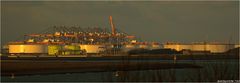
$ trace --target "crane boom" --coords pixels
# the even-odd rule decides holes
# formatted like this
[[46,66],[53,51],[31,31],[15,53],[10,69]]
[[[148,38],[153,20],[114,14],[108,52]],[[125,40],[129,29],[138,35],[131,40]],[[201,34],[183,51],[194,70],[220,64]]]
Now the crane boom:
[[115,36],[116,34],[116,32],[115,27],[113,23],[112,16],[109,16],[110,26],[111,24],[112,35]]

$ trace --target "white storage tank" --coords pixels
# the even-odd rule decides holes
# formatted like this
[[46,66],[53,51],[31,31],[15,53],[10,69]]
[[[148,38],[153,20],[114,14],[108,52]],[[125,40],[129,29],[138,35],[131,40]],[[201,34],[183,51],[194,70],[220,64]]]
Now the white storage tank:
[[213,53],[222,53],[228,51],[230,49],[232,49],[237,46],[235,46],[232,44],[227,44],[219,43],[221,44],[209,43],[200,43],[184,44],[175,43],[171,44],[164,44],[164,48],[168,48],[178,50],[176,51],[180,51],[184,49],[188,49],[192,51],[209,51]]
[[151,45],[149,46],[150,50],[163,48],[162,44],[160,47],[160,44],[157,42],[153,42],[149,44]]
[[88,53],[99,53],[106,50],[106,45],[80,45],[81,50],[85,50],[87,54]]
[[192,45],[190,44],[183,44],[179,46],[180,51],[185,49],[186,50],[191,50],[192,49]]
[[234,48],[236,48],[240,47],[240,44],[235,44]]
[[163,47],[166,48],[170,49],[174,49],[178,51],[182,50],[180,49],[180,45],[178,44],[164,44]]
[[152,44],[154,45],[151,45],[150,49],[152,50],[153,49],[160,49],[160,45],[156,44]]
[[132,50],[137,48],[137,45],[133,44],[125,44],[127,45],[123,45],[122,49],[123,51],[127,51]]
[[37,45],[23,44],[19,44],[17,45],[9,45],[9,53],[34,53],[32,54],[37,53],[48,53],[48,50],[47,45]]
[[135,49],[136,47],[136,45],[132,44],[128,44],[123,46],[125,47],[123,48]]
[[138,48],[146,49],[150,49],[149,46],[150,45],[141,44],[137,46],[139,47]]
[[168,48],[177,50],[178,51],[182,51],[183,49],[187,49],[191,50],[192,49],[192,45],[188,44],[166,44],[165,43],[164,48]]
[[192,49],[190,50],[195,51],[211,51],[209,50],[208,50],[205,44],[192,44]]
[[206,47],[206,49],[212,52],[213,53],[222,53],[228,51],[229,49],[233,49],[234,47],[234,45],[228,44],[207,44]]

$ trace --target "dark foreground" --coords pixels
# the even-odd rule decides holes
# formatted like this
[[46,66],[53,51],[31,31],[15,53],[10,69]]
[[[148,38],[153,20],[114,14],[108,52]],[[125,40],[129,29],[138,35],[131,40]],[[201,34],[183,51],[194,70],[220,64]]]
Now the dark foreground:
[[[28,56],[24,55],[20,56],[13,56],[9,57],[3,56],[1,58],[1,75],[13,75],[38,74],[42,74],[61,73],[82,72],[91,72],[110,71],[119,71],[140,70],[152,70],[161,69],[182,68],[200,68],[200,66],[187,63],[175,63],[181,60],[187,60],[193,62],[197,60],[224,60],[222,59],[238,60],[238,56],[234,55],[156,55],[143,54],[139,55],[112,56],[94,57],[80,57],[75,55],[65,56]],[[165,60],[168,60],[168,62],[161,62]],[[156,62],[150,62],[154,60]]]
[[1,57],[1,77],[3,82],[124,82],[122,81],[131,82],[217,82],[230,81],[239,82],[239,56],[227,55],[189,55],[153,55],[141,54],[143,55],[121,56],[116,56],[112,57],[108,56],[100,57],[77,57],[73,56],[67,57],[58,56],[44,57],[30,57],[26,56],[20,57]]
[[[127,65],[128,62],[110,61],[103,60],[103,61],[88,62],[86,61],[64,61],[66,60],[54,62],[44,60],[42,61],[31,61],[25,60],[21,61],[18,65],[14,64],[11,65],[11,69],[19,74],[8,76],[1,76],[1,81],[4,82],[125,82],[123,81],[130,82],[221,82],[228,81],[239,82],[239,60],[232,60],[228,59],[226,60],[194,60],[196,61],[188,60],[180,60],[175,63],[171,60],[162,61],[162,60],[157,61],[153,60],[149,61],[145,61],[141,60],[137,61],[129,61],[129,64]],[[36,68],[41,68],[36,70],[39,72],[33,71],[29,71]],[[20,74],[20,72],[29,73],[31,74]],[[69,65],[72,62],[76,62],[76,64]],[[102,72],[98,69],[93,68],[102,68]],[[193,66],[196,65],[201,66],[201,68]],[[3,64],[1,68],[6,69]],[[184,66],[185,63],[189,66]],[[5,66],[11,64],[7,63]],[[56,64],[63,64],[61,65],[54,65]],[[54,68],[59,67],[58,70]],[[29,69],[23,69],[25,68],[31,68]],[[89,69],[93,69],[90,72]],[[29,67],[33,66],[33,68]],[[19,61],[14,61],[17,62]]]
[[175,60],[173,59],[180,60],[219,60],[234,59],[238,60],[239,58],[239,54],[214,54],[196,55],[188,55],[170,54],[142,54],[130,55],[124,54],[122,55],[113,55],[101,56],[97,55],[93,56],[84,57],[80,55],[67,55],[63,56],[59,55],[58,56],[44,55],[33,55],[35,56],[29,55],[25,55],[11,56],[7,55],[1,56],[1,60],[76,60],[81,61],[104,60]]
[[37,74],[46,74],[61,73],[65,73],[84,72],[92,72],[111,71],[120,71],[139,70],[151,70],[162,69],[181,68],[201,68],[201,67],[196,65],[183,63],[179,63],[163,62],[129,62],[125,61],[121,62],[101,62],[95,61],[91,62],[73,61],[66,61],[60,60],[46,61],[23,60],[2,60],[1,63],[1,75],[13,75],[11,74],[18,75]]

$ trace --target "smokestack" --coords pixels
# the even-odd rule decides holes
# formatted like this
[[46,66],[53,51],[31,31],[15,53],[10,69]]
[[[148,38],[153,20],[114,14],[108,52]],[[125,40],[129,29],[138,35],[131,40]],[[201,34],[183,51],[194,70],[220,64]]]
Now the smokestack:
[[115,36],[116,34],[115,27],[113,23],[112,16],[109,16],[110,26],[111,24],[112,35]]

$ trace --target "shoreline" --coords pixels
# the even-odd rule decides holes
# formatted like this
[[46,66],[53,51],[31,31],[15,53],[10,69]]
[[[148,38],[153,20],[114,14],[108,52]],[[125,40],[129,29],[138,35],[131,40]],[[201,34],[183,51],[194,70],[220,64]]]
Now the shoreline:
[[115,55],[109,56],[88,56],[88,57],[77,55],[69,55],[61,56],[63,55],[53,56],[46,55],[40,56],[23,55],[13,56],[1,56],[1,60],[175,60],[173,59],[180,60],[213,60],[230,59],[239,59],[239,57],[240,55],[236,55],[220,54],[216,54],[198,55],[186,55],[164,54],[140,54],[136,55],[121,55],[113,56]]

